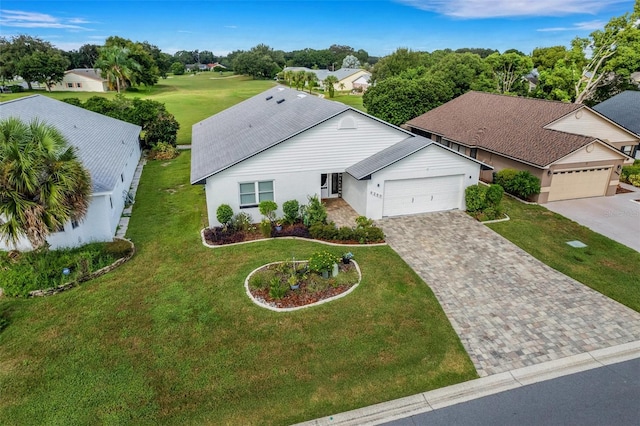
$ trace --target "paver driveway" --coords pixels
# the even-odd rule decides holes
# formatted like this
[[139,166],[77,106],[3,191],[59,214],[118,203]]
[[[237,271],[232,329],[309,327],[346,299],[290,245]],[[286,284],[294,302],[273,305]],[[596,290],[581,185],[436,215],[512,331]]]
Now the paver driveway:
[[640,340],[640,314],[620,304],[543,264],[501,236],[459,211],[452,211],[385,219],[381,220],[389,244],[423,279],[433,290],[470,356],[480,376],[485,376],[610,346]]

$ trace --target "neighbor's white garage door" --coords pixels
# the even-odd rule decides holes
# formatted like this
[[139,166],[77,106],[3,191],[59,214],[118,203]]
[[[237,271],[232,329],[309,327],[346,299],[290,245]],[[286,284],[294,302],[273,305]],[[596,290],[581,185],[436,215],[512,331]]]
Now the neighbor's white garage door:
[[463,175],[448,176],[385,181],[383,201],[383,216],[393,216],[447,210],[460,208],[463,195]]
[[609,183],[610,177],[611,167],[594,168],[579,170],[554,172],[551,183],[548,201],[552,201],[600,196],[605,195]]

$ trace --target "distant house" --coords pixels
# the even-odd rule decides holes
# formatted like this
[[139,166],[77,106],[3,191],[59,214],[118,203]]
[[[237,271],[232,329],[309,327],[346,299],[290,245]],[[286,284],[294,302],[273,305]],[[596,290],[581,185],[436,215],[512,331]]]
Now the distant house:
[[206,64],[189,64],[185,65],[185,67],[187,70],[192,72],[195,71],[208,71],[209,69],[208,65]]
[[100,70],[92,69],[82,69],[74,69],[66,71],[62,81],[51,87],[51,91],[67,91],[90,92],[107,92],[109,88],[107,80],[100,75]]
[[204,184],[210,226],[217,225],[216,211],[219,205],[228,204],[236,213],[241,211],[251,214],[255,222],[260,220],[258,205],[262,200],[273,200],[281,209],[284,201],[293,200],[307,205],[307,196],[317,195],[321,198],[342,198],[359,214],[373,219],[407,214],[465,208],[464,193],[466,187],[477,183],[481,168],[489,168],[480,162],[425,138],[413,134],[343,104],[282,87],[275,87],[193,125],[192,144],[191,184]]
[[[316,70],[304,67],[287,67],[282,71],[299,71],[312,72],[316,74],[319,83],[322,85],[327,76],[332,75],[338,79],[338,82],[333,85],[336,90],[344,90],[349,91],[360,88],[364,90],[368,87],[371,73],[362,69],[346,68],[342,68],[335,71],[323,70]],[[343,84],[345,88],[341,88]]]
[[[625,91],[613,97],[594,106],[593,109],[617,124],[634,133],[640,138],[640,91]],[[626,154],[635,158],[640,158],[640,145],[628,145],[621,146],[621,150]]]
[[[26,123],[36,119],[56,127],[72,146],[76,147],[79,158],[90,173],[92,181],[92,193],[88,212],[83,221],[66,223],[60,231],[49,235],[47,242],[54,248],[79,246],[93,241],[110,241],[114,237],[118,223],[123,211],[130,186],[141,155],[139,140],[141,130],[139,126],[131,124],[40,95],[34,95],[0,103],[0,118],[16,117]],[[0,242],[0,249],[5,250],[15,248],[22,250],[31,249],[28,240],[24,239],[15,247]]]
[[206,64],[208,70],[212,71],[213,70],[217,68],[224,69],[225,69],[226,71],[227,67],[217,62],[213,63]]
[[[419,134],[490,165],[497,171],[507,168],[529,171],[541,180],[541,192],[537,198],[538,203],[559,200],[609,195],[615,194],[622,165],[633,161],[628,154],[628,146],[636,146],[640,140],[638,136],[587,106],[532,98],[524,98],[471,91],[406,123],[406,127],[415,134]],[[482,180],[491,181],[491,172],[483,172]]]

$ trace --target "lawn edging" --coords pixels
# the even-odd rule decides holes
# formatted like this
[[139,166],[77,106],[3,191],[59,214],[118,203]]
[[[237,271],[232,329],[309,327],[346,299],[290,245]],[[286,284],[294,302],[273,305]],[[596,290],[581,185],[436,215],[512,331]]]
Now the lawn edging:
[[132,241],[124,238],[116,238],[113,239],[127,241],[131,246],[131,253],[128,255],[117,260],[110,265],[104,267],[90,274],[86,277],[82,279],[78,279],[61,285],[59,286],[46,289],[34,290],[29,292],[27,297],[31,298],[34,297],[45,297],[54,295],[73,288],[82,283],[89,281],[107,273],[115,269],[129,260],[135,255],[135,246]]
[[489,224],[494,223],[505,222],[510,220],[510,218],[505,212],[504,215],[505,217],[501,219],[490,220],[486,221],[481,221],[482,224]]
[[[358,282],[351,287],[346,291],[335,296],[312,303],[307,305],[290,308],[278,308],[262,302],[254,297],[251,293],[249,287],[249,280],[254,273],[267,266],[282,263],[282,261],[273,262],[262,265],[255,269],[249,274],[247,276],[244,283],[245,291],[248,296],[252,301],[252,302],[260,307],[276,312],[291,312],[316,306],[336,300],[346,296],[355,290],[361,282],[362,278],[362,274],[359,265],[355,260],[351,259],[358,273],[359,277]],[[309,261],[296,261],[293,263],[305,263]],[[297,238],[295,237],[281,237],[284,238]]]
[[277,237],[264,238],[253,240],[227,244],[215,245],[207,243],[205,238],[204,233],[207,228],[203,228],[200,232],[201,240],[202,244],[206,247],[215,249],[224,247],[228,247],[272,240],[279,240],[290,239],[314,242],[331,246],[342,247],[371,247],[388,246],[386,242],[381,243],[361,244],[348,244],[334,243],[315,239],[300,237],[291,236]]

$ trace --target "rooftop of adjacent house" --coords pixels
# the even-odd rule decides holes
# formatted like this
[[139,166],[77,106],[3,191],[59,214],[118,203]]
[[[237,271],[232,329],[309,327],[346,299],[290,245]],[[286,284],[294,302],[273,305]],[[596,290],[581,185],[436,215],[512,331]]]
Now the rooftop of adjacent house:
[[442,136],[449,140],[471,146],[476,146],[494,152],[540,167],[544,167],[580,148],[594,141],[594,137],[563,132],[544,128],[549,124],[581,108],[588,108],[583,105],[529,98],[524,98],[472,91],[464,94],[445,104],[407,122],[408,126],[416,128]]
[[640,136],[640,91],[633,91],[627,90],[605,101],[594,106],[593,109],[628,130]]
[[52,125],[57,128],[70,144],[76,147],[79,158],[91,174],[93,189],[93,193],[108,192],[114,190],[125,165],[129,161],[138,161],[137,156],[132,159],[131,154],[138,146],[141,127],[78,107],[41,95],[34,95],[0,103],[0,118],[16,117],[27,123],[36,119]]
[[79,69],[74,69],[66,71],[65,70],[65,74],[73,74],[87,77],[88,78],[100,81],[104,81],[105,80],[101,75],[101,71],[96,69],[86,68],[77,68]]
[[283,71],[297,71],[314,72],[320,81],[324,81],[328,75],[332,75],[336,77],[340,81],[345,79],[359,72],[364,70],[356,68],[341,68],[334,71],[330,71],[326,69],[312,69],[305,67],[286,67]]
[[351,108],[341,103],[331,101],[280,86],[272,88],[193,125],[192,130],[192,149],[191,184],[203,183],[206,178],[265,150]]

